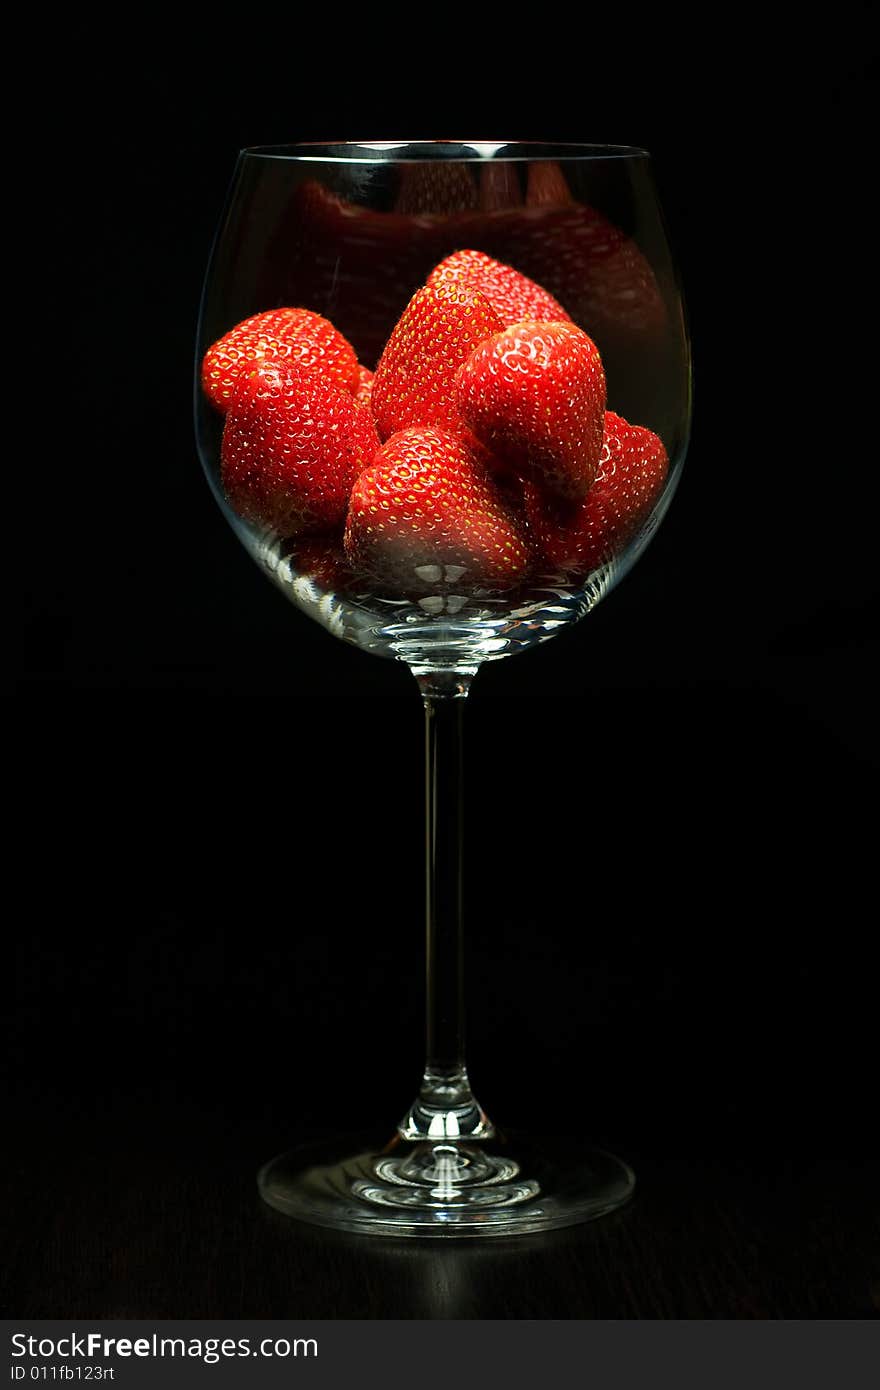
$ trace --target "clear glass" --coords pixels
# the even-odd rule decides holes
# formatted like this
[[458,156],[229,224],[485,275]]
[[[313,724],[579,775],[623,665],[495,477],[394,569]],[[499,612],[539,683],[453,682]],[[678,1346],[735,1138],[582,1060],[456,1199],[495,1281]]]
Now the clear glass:
[[[690,425],[690,353],[681,294],[646,151],[622,147],[462,141],[303,145],[242,151],[208,268],[198,330],[195,407],[199,452],[217,502],[259,566],[302,612],[363,651],[406,662],[417,679],[426,715],[426,1058],[421,1088],[396,1129],[316,1150],[287,1153],[265,1165],[258,1180],[265,1201],[296,1218],[355,1231],[444,1237],[518,1234],[585,1221],[627,1201],[635,1179],[621,1159],[561,1138],[501,1134],[473,1096],[465,1064],[461,885],[462,719],[469,687],[482,664],[531,648],[584,616],[634,564],[664,516],[680,476]],[[218,342],[247,319],[279,309],[309,310],[307,339],[279,341],[267,317],[269,343],[254,333],[211,377]],[[345,482],[324,507],[338,461],[321,442],[306,471],[320,471],[318,508],[304,504],[297,420],[311,427],[324,413],[345,457]],[[445,337],[449,267],[465,267],[456,313],[488,315],[465,345]],[[395,342],[394,329],[430,276],[429,321]],[[430,452],[427,522],[421,494],[408,492],[413,441]],[[492,375],[500,361],[526,405],[501,395]],[[314,315],[331,325],[313,352]],[[270,413],[286,389],[284,424]],[[250,371],[253,389],[237,384]]]

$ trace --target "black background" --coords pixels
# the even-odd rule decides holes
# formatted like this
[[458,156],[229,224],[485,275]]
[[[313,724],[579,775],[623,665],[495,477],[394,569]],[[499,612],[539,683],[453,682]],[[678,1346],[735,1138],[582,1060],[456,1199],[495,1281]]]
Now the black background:
[[333,641],[266,583],[220,517],[200,474],[190,422],[193,342],[202,275],[237,149],[251,143],[452,133],[633,142],[650,147],[687,296],[694,345],[696,412],[686,471],[669,516],[640,564],[590,618],[533,654],[482,671],[468,707],[468,909],[471,1074],[483,1103],[502,1121],[591,1132],[631,1155],[875,1155],[876,982],[871,972],[876,901],[876,659],[873,399],[862,363],[873,336],[864,302],[874,269],[862,202],[869,165],[859,146],[876,99],[867,8],[850,7],[833,29],[769,36],[755,17],[614,38],[613,62],[583,48],[563,61],[564,34],[518,63],[512,44],[490,80],[485,35],[433,58],[430,35],[388,45],[374,25],[342,35],[291,32],[261,51],[230,34],[222,60],[124,44],[110,63],[59,51],[45,88],[51,140],[27,156],[35,185],[31,238],[40,296],[33,447],[12,471],[32,488],[19,532],[25,593],[11,749],[15,863],[23,889],[6,947],[15,964],[9,1057],[15,1107],[63,1118],[68,1141],[110,1134],[122,1149],[198,1131],[219,1113],[276,1149],[307,1129],[396,1121],[416,1087],[421,1059],[421,711],[409,672]]

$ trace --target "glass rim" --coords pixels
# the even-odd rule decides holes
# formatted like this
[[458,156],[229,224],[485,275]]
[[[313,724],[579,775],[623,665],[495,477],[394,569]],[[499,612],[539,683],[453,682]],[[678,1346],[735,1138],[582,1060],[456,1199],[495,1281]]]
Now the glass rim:
[[484,140],[450,141],[421,140],[316,142],[304,141],[287,144],[248,146],[239,151],[240,157],[342,164],[449,161],[480,164],[488,162],[526,162],[538,160],[569,161],[595,161],[617,159],[651,159],[650,151],[638,146],[592,143]]

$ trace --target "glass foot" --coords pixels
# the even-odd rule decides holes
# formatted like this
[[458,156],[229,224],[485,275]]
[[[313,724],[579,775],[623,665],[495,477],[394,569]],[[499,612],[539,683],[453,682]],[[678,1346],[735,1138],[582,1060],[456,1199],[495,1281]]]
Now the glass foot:
[[305,1222],[355,1232],[397,1236],[460,1237],[525,1234],[581,1223],[615,1210],[631,1197],[636,1179],[628,1166],[611,1154],[573,1140],[541,1140],[510,1133],[485,1143],[409,1141],[396,1136],[387,1144],[369,1137],[292,1150],[268,1162],[258,1175],[260,1196],[275,1209]]

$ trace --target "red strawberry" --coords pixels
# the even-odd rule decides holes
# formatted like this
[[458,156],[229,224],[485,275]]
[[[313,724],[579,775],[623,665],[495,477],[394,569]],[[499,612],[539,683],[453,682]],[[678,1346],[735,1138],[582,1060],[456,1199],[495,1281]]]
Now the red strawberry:
[[247,521],[271,527],[282,537],[325,532],[341,526],[353,482],[360,471],[369,463],[379,444],[369,410],[314,371],[294,366],[284,359],[266,359],[240,373],[226,417],[221,448],[221,476],[226,495],[234,510]]
[[303,308],[281,308],[256,314],[238,324],[211,346],[205,355],[202,366],[202,387],[212,404],[224,414],[227,410],[241,367],[266,358],[287,358],[301,366],[318,369],[333,385],[354,392],[358,385],[358,364],[353,348],[329,321],[318,314]]
[[508,327],[528,319],[547,321],[568,321],[569,316],[559,303],[539,285],[521,274],[512,267],[496,260],[481,251],[467,249],[456,252],[442,261],[431,273],[425,283],[441,288],[461,288],[482,294],[500,318],[503,327]]
[[521,529],[485,468],[477,461],[460,438],[441,428],[422,426],[401,430],[388,440],[356,482],[351,496],[344,545],[350,564],[402,592],[427,592],[439,584],[476,585],[505,588],[517,584],[526,573],[530,556]]
[[602,445],[606,390],[605,376],[598,350],[592,340],[573,323],[528,321],[498,333],[477,346],[455,376],[455,400],[464,423],[501,462],[571,501],[582,500],[593,482]]
[[441,289],[425,286],[415,293],[389,338],[376,369],[372,395],[373,411],[382,440],[412,424],[457,424],[458,417],[453,395],[453,376],[477,344],[501,327],[501,321],[481,294],[462,288]]
[[359,366],[359,383],[355,395],[355,401],[362,402],[371,405],[372,388],[374,377],[374,373],[364,366]]
[[628,542],[657,500],[668,472],[668,456],[660,438],[645,427],[633,426],[611,411],[606,414],[604,440],[597,477],[585,500],[574,508],[550,499],[531,482],[524,486],[529,527],[544,559],[554,567],[588,574],[608,560]]

